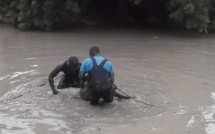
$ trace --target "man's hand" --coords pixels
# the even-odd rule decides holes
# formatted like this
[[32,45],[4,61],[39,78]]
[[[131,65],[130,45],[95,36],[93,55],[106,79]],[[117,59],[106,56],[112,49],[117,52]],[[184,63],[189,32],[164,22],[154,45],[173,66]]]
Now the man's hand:
[[86,81],[89,80],[89,74],[87,72],[84,76],[84,80]]
[[54,77],[56,77],[60,71],[61,72],[63,69],[63,64],[59,65],[49,74],[48,79],[49,83],[54,95],[57,95],[59,93],[55,88],[54,81]]
[[53,94],[56,95],[60,92],[58,91],[53,91]]
[[118,86],[117,88],[116,84],[113,83],[112,86],[113,84],[114,90],[118,89]]

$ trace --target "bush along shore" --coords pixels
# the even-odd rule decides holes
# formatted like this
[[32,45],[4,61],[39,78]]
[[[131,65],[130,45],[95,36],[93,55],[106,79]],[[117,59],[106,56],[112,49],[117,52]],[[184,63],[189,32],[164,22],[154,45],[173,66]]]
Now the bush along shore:
[[56,27],[61,26],[72,26],[77,24],[92,25],[117,25],[124,26],[139,25],[137,26],[147,25],[155,27],[160,26],[175,25],[179,25],[184,27],[188,29],[195,29],[201,32],[207,33],[208,27],[213,28],[215,17],[215,1],[213,0],[145,0],[0,0],[0,23],[9,23],[13,24],[22,30],[33,28],[41,29],[49,31]]

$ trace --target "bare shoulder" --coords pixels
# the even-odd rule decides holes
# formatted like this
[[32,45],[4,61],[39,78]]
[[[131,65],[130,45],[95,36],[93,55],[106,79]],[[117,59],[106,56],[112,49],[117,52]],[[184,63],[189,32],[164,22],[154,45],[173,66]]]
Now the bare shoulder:
[[63,64],[60,64],[58,65],[54,68],[50,74],[50,76],[54,76],[53,77],[57,75],[59,72],[63,71]]
[[57,65],[55,69],[61,71],[63,70],[63,64],[58,64],[60,65]]

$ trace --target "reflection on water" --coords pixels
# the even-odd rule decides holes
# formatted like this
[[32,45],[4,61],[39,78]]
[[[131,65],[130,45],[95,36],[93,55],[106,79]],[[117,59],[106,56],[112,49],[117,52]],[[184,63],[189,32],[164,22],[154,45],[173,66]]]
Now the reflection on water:
[[0,77],[0,81],[5,79],[9,76],[2,76],[4,77]]
[[214,103],[214,105],[210,106],[204,106],[194,107],[192,110],[192,107],[188,108],[184,114],[190,115],[190,114],[192,115],[190,120],[187,123],[187,130],[192,129],[193,129],[198,126],[201,125],[202,122],[204,125],[206,134],[215,134],[215,93],[211,93],[211,98],[213,99]]
[[31,67],[38,67],[40,65],[31,65]]
[[31,58],[26,58],[26,60],[32,60],[36,58],[37,57],[29,57]]
[[203,115],[205,119],[206,123],[206,133],[209,134],[215,134],[215,93],[211,93],[211,97],[214,101],[214,105],[208,108],[208,110],[203,112]]
[[16,72],[11,73],[13,74],[8,74],[4,76],[0,77],[0,81],[6,80],[11,82],[9,83],[12,84],[19,82],[24,82],[32,80],[29,78],[37,75],[40,74],[38,71],[34,70],[28,70],[30,71]]
[[[0,114],[0,129],[1,134],[24,134],[22,133],[31,134],[36,134],[35,130],[34,132],[35,126],[39,124],[43,126],[39,129],[46,129],[41,132],[44,133],[54,133],[51,131],[56,131],[68,134],[72,134],[71,129],[67,124],[66,122],[61,120],[57,118],[60,115],[54,116],[52,116],[56,114],[54,114],[49,111],[42,111],[42,109],[39,113],[40,113],[41,115],[49,113],[47,114],[51,114],[46,117],[41,118],[43,119],[37,118],[39,119],[34,118],[28,119],[23,118],[21,119],[17,119],[7,115],[8,114]],[[46,128],[42,128],[44,127],[48,127],[48,129]],[[50,117],[52,118],[47,118]]]
[[35,71],[37,70],[28,70],[30,71],[18,72],[14,72],[12,76],[11,75],[10,79],[13,79],[21,75],[26,75],[27,73],[28,76],[31,75],[29,76],[33,75],[38,74],[40,73]]

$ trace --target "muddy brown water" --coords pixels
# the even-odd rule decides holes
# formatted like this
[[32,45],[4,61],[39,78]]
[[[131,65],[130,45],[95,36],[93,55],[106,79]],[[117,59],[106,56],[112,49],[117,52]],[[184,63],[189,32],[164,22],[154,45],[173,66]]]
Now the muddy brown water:
[[[125,30],[95,29],[76,30],[72,32],[54,32],[50,33],[38,32],[22,32],[6,25],[0,25],[0,134],[109,134],[116,134],[120,133],[129,134],[133,133],[138,134],[183,134],[187,133],[194,134],[215,134],[215,70],[215,42],[214,35],[207,35],[189,34],[183,35],[176,32],[154,31]],[[88,57],[88,49],[94,45],[98,45],[101,49],[102,55],[110,60],[114,65],[116,72],[116,82],[118,86],[126,92],[137,97],[137,99],[156,105],[156,107],[150,107],[137,102],[133,100],[120,100],[116,98],[112,104],[105,105],[101,104],[95,107],[89,105],[89,103],[81,100],[78,94],[78,89],[71,89],[61,90],[60,94],[56,96],[52,95],[49,85],[39,86],[47,81],[47,77],[50,72],[56,65],[61,63],[69,57],[75,55],[82,61]]]

